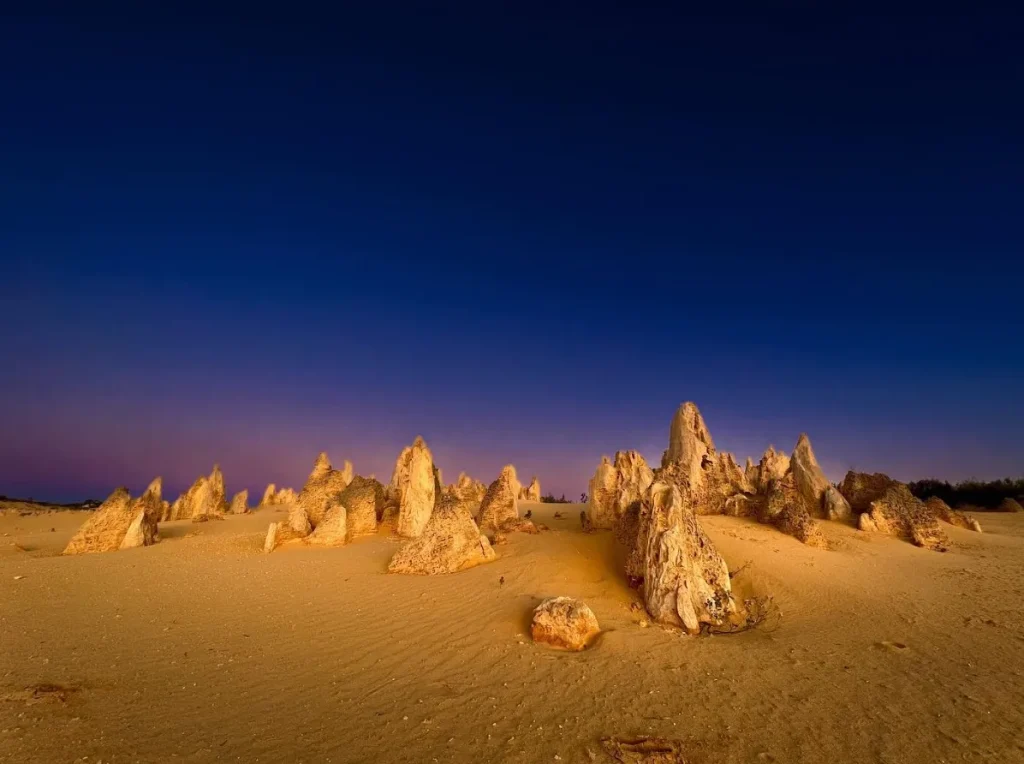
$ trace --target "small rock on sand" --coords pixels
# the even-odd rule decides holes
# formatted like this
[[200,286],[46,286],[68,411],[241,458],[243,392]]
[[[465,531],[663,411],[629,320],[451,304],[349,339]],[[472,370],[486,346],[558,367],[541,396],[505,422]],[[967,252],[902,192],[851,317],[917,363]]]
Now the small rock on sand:
[[588,643],[601,631],[594,612],[583,602],[569,597],[556,597],[544,601],[534,611],[531,627],[531,634],[534,641],[573,651],[580,651],[586,648]]

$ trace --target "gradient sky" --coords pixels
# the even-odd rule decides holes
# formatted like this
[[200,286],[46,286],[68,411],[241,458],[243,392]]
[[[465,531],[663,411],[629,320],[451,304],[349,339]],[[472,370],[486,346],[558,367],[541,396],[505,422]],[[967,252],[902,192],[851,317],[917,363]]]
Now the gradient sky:
[[422,433],[449,481],[462,469],[489,483],[506,461],[557,494],[580,495],[602,454],[635,447],[657,462],[675,409],[684,399],[697,401],[720,449],[757,458],[770,442],[789,450],[805,430],[833,480],[852,467],[902,478],[1024,475],[1024,80],[1019,19],[1005,14],[898,16],[765,9],[719,17],[604,2],[435,6],[374,2],[356,10],[155,2],[7,12],[0,28],[0,354],[0,493],[58,500],[104,496],[120,483],[136,492],[161,473],[170,499],[219,460],[229,489],[259,493],[268,481],[299,488],[320,449],[386,481],[399,449]]

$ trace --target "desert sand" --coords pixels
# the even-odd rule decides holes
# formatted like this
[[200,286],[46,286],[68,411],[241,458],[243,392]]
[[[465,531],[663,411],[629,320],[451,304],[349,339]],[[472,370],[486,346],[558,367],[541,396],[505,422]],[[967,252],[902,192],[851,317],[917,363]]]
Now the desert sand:
[[[69,511],[0,515],[0,762],[573,762],[610,761],[599,745],[601,737],[653,735],[680,740],[690,762],[1024,762],[1024,514],[983,514],[984,535],[949,526],[950,551],[942,554],[838,522],[821,523],[829,548],[812,547],[750,518],[702,516],[701,524],[728,563],[737,596],[771,595],[775,604],[769,622],[739,635],[690,637],[656,624],[640,625],[647,617],[622,573],[625,553],[611,531],[582,532],[580,505],[520,503],[551,530],[536,535],[510,534],[496,561],[451,575],[411,576],[385,573],[399,542],[382,531],[339,548],[284,546],[268,556],[262,552],[268,523],[286,518],[288,506],[267,507],[212,523],[161,522],[158,545],[103,554],[59,556],[88,513]],[[543,599],[576,596],[590,605],[603,631],[591,648],[579,653],[557,651],[529,639],[530,613]]]

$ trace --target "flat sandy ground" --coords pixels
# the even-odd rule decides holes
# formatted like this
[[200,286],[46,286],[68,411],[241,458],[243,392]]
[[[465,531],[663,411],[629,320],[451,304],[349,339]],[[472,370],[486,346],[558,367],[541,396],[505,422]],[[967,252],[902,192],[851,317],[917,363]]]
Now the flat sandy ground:
[[[0,762],[575,762],[608,761],[598,742],[604,736],[658,735],[682,740],[691,764],[738,762],[1019,762],[1024,753],[1024,515],[982,514],[983,536],[947,526],[953,547],[945,555],[825,522],[832,551],[808,548],[768,527],[732,517],[704,518],[704,526],[726,557],[741,593],[772,593],[780,613],[766,627],[741,635],[689,638],[656,626],[641,628],[621,572],[622,555],[610,533],[582,534],[576,505],[527,505],[551,530],[538,536],[514,534],[495,563],[443,577],[394,576],[384,572],[397,543],[381,535],[338,549],[286,548],[265,556],[260,550],[267,524],[285,515],[273,509],[198,525],[180,521],[161,525],[162,543],[145,549],[75,557],[57,556],[86,514],[78,512],[0,516]],[[584,654],[560,653],[532,643],[526,632],[531,610],[542,598],[568,594],[589,602],[605,632]]]

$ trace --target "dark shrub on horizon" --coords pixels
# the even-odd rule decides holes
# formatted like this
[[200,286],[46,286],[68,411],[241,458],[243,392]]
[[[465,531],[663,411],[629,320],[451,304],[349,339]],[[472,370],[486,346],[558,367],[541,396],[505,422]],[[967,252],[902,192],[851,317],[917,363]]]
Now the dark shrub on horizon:
[[567,499],[564,494],[559,498],[555,498],[553,495],[549,494],[541,497],[541,502],[544,503],[565,503],[563,504],[572,503]]
[[933,479],[928,479],[909,483],[908,487],[914,495],[923,500],[936,495],[951,507],[970,505],[978,509],[996,510],[1004,499],[1024,496],[1024,478],[1005,478],[1000,480],[984,482],[972,479],[953,484]]

